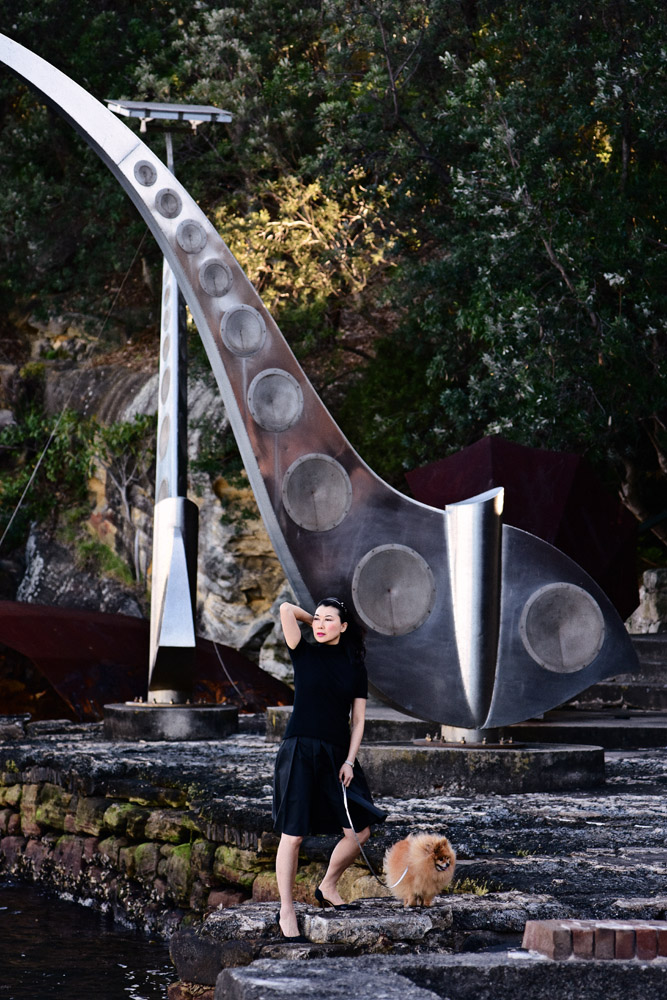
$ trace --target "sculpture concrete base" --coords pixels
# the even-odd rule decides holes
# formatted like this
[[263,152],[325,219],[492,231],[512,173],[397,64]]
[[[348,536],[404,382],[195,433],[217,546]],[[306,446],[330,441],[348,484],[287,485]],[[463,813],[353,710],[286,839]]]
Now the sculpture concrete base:
[[547,713],[543,719],[531,720],[501,729],[502,736],[519,741],[562,743],[591,743],[609,750],[630,749],[667,746],[667,712],[649,712],[618,708],[600,711],[574,710],[557,710]]
[[401,798],[418,798],[475,793],[510,794],[533,792],[546,792],[592,788],[605,783],[604,753],[601,747],[515,744],[502,747],[481,747],[442,745],[377,744],[362,745],[358,756],[374,795]]
[[[369,701],[366,713],[366,722],[364,734],[364,743],[393,742],[406,742],[431,735],[437,736],[440,732],[440,724],[433,722],[426,722],[403,713],[387,706],[374,704]],[[284,735],[292,710],[292,706],[272,706],[267,708],[266,737],[267,742],[280,742]]]
[[116,741],[179,741],[220,740],[238,731],[238,710],[235,706],[219,705],[163,705],[131,702],[104,706],[104,734],[106,739]]

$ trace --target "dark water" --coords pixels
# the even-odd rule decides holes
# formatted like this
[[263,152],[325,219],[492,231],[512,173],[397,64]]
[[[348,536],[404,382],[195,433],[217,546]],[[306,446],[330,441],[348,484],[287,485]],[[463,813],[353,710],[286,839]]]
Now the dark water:
[[0,1000],[148,1000],[166,1000],[168,984],[177,981],[176,971],[170,963],[167,944],[121,928],[109,917],[77,904],[49,896],[34,886],[13,882],[0,884]]

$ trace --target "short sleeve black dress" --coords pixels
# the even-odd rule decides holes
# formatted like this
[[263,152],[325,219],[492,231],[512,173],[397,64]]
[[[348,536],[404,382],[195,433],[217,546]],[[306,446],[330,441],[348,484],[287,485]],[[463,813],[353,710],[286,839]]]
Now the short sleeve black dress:
[[[338,775],[349,748],[350,729],[349,722],[351,706],[355,698],[367,698],[367,677],[365,667],[351,659],[344,645],[310,644],[303,637],[290,653],[294,667],[295,697],[292,714],[276,758],[274,778],[273,817],[275,831],[295,836],[336,833],[350,825],[345,811],[342,788]],[[353,779],[347,790],[349,812],[355,831],[383,821],[387,815],[373,804],[371,794],[359,763],[355,762]]]

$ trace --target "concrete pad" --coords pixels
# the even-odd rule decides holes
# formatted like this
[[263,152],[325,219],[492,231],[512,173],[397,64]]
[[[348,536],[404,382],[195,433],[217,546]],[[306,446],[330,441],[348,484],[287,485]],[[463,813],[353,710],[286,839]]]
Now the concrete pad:
[[184,741],[217,740],[238,732],[238,710],[236,706],[218,705],[163,705],[132,702],[104,705],[104,734],[106,739],[125,741]]
[[362,745],[358,756],[374,795],[390,795],[397,798],[432,797],[447,794],[485,793],[502,794],[589,788],[604,784],[604,754],[601,748],[589,746],[521,745],[498,747],[472,747],[437,744],[416,746],[391,744]]
[[[364,743],[393,742],[409,743],[414,739],[422,739],[429,735],[440,736],[440,723],[420,720],[387,706],[368,703],[366,713],[366,721],[364,733]],[[266,742],[276,743],[282,741],[292,710],[292,706],[272,706],[267,709],[266,732]]]

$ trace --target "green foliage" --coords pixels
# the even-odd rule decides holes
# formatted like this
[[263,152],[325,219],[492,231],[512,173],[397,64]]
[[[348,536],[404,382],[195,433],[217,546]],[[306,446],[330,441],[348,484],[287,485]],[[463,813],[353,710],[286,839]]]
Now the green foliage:
[[[319,180],[308,182],[291,174],[262,184],[255,190],[254,207],[231,216],[218,211],[218,220],[237,259],[288,337],[310,348],[336,331],[342,304],[363,294],[373,277],[385,268],[392,244],[371,221],[364,187],[354,183],[336,198],[325,192]],[[386,198],[386,193],[378,192],[375,199]]]
[[[665,129],[667,8],[656,0],[565,0],[557,4],[537,0],[257,0],[251,4],[186,1],[175,10],[167,0],[142,7],[125,0],[84,0],[72,11],[53,0],[8,0],[0,13],[0,28],[63,68],[96,95],[216,104],[234,113],[231,127],[205,126],[176,138],[176,173],[216,223],[299,352],[334,351],[349,315],[382,316],[372,360],[348,394],[340,419],[366,461],[401,488],[404,471],[497,432],[527,445],[575,451],[588,457],[641,520],[663,509],[667,454],[667,284],[664,278],[667,213],[667,136]],[[104,317],[145,229],[97,158],[22,85],[7,77],[0,81],[0,301],[52,313],[77,300],[91,314]],[[147,267],[154,267],[160,256],[147,240]],[[162,156],[162,137],[148,132],[148,139]]]
[[[6,549],[11,549],[24,540],[31,522],[51,520],[56,511],[80,506],[87,498],[87,484],[91,469],[93,455],[88,428],[74,412],[65,410],[59,419],[47,417],[37,409],[29,409],[17,423],[0,429],[0,527],[4,533],[13,517],[11,526],[3,544]],[[32,484],[28,486],[34,473]]]
[[78,538],[76,545],[76,559],[81,568],[89,572],[115,578],[124,585],[129,586],[135,581],[126,562],[121,558],[107,545],[94,539],[86,539]]
[[[134,487],[145,489],[150,496],[154,466],[155,417],[140,416],[129,422],[103,426],[67,409],[58,418],[48,417],[34,407],[22,414],[18,422],[0,430],[0,531],[7,531],[2,548],[7,551],[24,544],[32,522],[47,523],[69,544],[73,545],[82,567],[114,576],[124,582],[130,582],[133,576],[123,558],[106,546],[86,536],[84,525],[90,514],[89,481],[95,467],[102,464],[107,476],[107,493],[112,503],[114,489],[129,531],[134,532],[131,513]],[[128,560],[132,563],[133,553],[127,552]],[[139,575],[135,566],[135,579]]]

